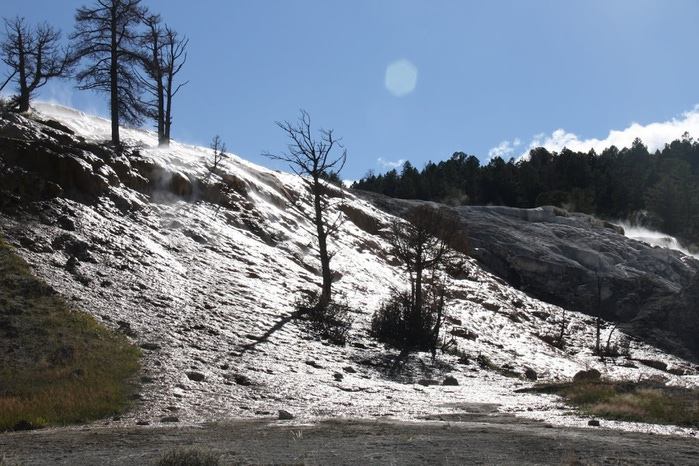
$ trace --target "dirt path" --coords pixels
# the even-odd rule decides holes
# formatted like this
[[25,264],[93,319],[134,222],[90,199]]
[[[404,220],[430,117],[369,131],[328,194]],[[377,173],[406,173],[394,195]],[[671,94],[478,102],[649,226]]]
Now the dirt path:
[[603,429],[582,429],[562,428],[502,415],[473,414],[440,421],[420,422],[398,422],[386,420],[327,420],[314,425],[298,425],[291,421],[250,420],[228,421],[188,427],[86,427],[0,434],[0,459],[5,455],[10,464],[91,466],[100,465],[153,465],[162,453],[177,447],[197,447],[220,454],[222,465],[245,464],[362,465],[413,464],[498,464],[531,465],[535,464],[678,465],[697,464],[699,457],[699,439],[623,432]]

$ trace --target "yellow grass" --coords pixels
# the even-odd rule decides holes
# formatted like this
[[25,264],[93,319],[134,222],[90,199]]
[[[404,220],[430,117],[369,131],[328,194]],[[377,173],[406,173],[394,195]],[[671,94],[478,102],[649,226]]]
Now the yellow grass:
[[127,404],[128,396],[134,389],[133,382],[139,366],[139,350],[128,343],[124,336],[110,331],[89,315],[71,308],[66,301],[43,283],[33,277],[27,264],[20,258],[0,239],[0,313],[0,431],[12,429],[21,424],[24,428],[85,422],[121,412]]

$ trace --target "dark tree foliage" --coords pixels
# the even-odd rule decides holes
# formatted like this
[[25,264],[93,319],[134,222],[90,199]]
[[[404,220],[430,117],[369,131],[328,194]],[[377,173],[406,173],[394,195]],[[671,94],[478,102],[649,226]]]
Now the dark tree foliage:
[[503,205],[526,208],[549,205],[592,214],[612,220],[644,219],[645,225],[676,236],[686,244],[699,244],[699,144],[686,134],[666,146],[663,150],[651,154],[639,138],[628,148],[610,147],[598,154],[593,151],[586,153],[564,149],[559,153],[537,148],[530,151],[528,159],[506,161],[496,157],[482,167],[476,158],[460,152],[455,153],[451,159],[437,163],[429,162],[420,172],[407,162],[401,171],[392,170],[384,174],[369,173],[362,179],[353,184],[353,188],[377,192],[394,197],[426,200],[452,204]]
[[81,90],[93,90],[109,94],[112,137],[112,144],[120,146],[119,126],[120,122],[140,124],[145,110],[141,100],[141,82],[135,69],[138,64],[138,49],[140,39],[138,27],[147,13],[146,8],[140,5],[141,0],[96,0],[92,7],[79,7],[75,15],[76,25],[75,30],[71,35],[75,56],[83,65],[76,75]]
[[9,82],[13,80],[17,83],[16,109],[20,112],[25,112],[29,110],[30,102],[36,91],[47,83],[50,78],[64,77],[69,73],[72,61],[67,51],[60,47],[61,31],[52,27],[47,23],[42,23],[35,26],[28,25],[24,18],[17,17],[12,20],[5,19],[5,33],[0,45],[2,60],[9,68],[10,74],[7,80],[0,87],[0,91]]
[[447,211],[426,205],[418,205],[407,213],[405,222],[397,221],[393,223],[391,236],[389,240],[392,246],[392,253],[403,263],[408,276],[410,288],[408,292],[394,292],[391,298],[377,311],[372,320],[372,332],[379,340],[401,349],[414,350],[437,350],[440,330],[444,321],[446,290],[439,276],[443,271],[457,267],[458,257],[454,252],[463,236],[458,219]]

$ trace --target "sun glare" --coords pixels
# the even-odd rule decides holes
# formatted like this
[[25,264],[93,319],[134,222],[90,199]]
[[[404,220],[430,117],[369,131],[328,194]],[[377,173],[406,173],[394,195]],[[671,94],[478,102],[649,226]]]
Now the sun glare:
[[386,70],[385,77],[385,85],[388,91],[395,96],[400,97],[410,94],[414,91],[417,83],[418,71],[417,67],[410,61],[406,59],[400,59],[389,64]]

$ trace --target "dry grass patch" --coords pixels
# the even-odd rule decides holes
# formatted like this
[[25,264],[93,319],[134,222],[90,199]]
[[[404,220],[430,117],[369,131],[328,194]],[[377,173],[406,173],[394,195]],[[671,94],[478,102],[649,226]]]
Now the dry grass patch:
[[119,413],[126,407],[128,395],[135,389],[132,383],[139,366],[139,349],[128,343],[124,336],[110,331],[87,314],[74,309],[52,289],[32,275],[27,264],[13,252],[5,242],[0,239],[0,343],[0,430],[24,429],[84,422]]
[[528,390],[536,392],[557,394],[563,397],[567,403],[578,408],[582,413],[606,419],[694,427],[699,427],[699,390],[665,386],[662,382],[649,380],[637,382],[627,381],[612,381],[599,380],[554,384],[542,384]]

